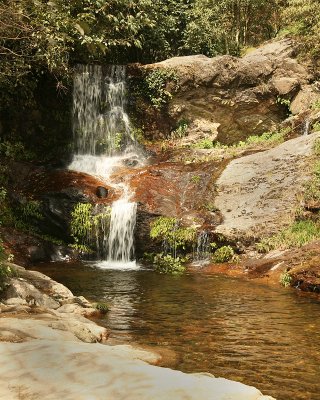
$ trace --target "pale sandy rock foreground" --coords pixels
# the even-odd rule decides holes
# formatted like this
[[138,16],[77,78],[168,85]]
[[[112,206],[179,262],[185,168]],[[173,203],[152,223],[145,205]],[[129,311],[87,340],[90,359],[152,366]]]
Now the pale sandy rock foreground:
[[91,313],[91,304],[82,297],[74,297],[69,290],[42,274],[32,271],[28,271],[18,266],[10,264],[19,276],[14,278],[5,292],[0,307],[0,400],[181,400],[269,400],[273,398],[261,395],[258,389],[235,382],[206,375],[190,375],[177,371],[153,366],[147,363],[158,364],[162,357],[152,352],[134,348],[128,345],[112,346],[95,342],[106,342],[108,331],[83,316]]
[[320,132],[290,140],[270,150],[249,155],[232,161],[223,172],[217,182],[217,197],[214,205],[221,211],[223,218],[223,223],[217,227],[216,231],[230,238],[238,239],[267,236],[279,230],[293,221],[296,211],[301,201],[301,193],[303,192],[305,183],[312,173],[313,168],[310,164],[313,156],[313,146],[316,139],[320,137]]
[[[152,366],[141,360],[141,358],[152,360],[147,352],[134,350],[128,346],[112,346],[83,343],[73,338],[71,333],[48,328],[42,321],[21,320],[12,318],[0,320],[1,333],[7,331],[10,338],[10,332],[22,330],[29,335],[29,341],[22,343],[0,342],[1,361],[0,366],[0,400],[55,400],[59,399],[76,400],[175,400],[183,399],[202,400],[271,400],[271,397],[263,396],[257,389],[224,379],[199,374],[189,375],[178,371]],[[36,335],[42,339],[30,339]]]

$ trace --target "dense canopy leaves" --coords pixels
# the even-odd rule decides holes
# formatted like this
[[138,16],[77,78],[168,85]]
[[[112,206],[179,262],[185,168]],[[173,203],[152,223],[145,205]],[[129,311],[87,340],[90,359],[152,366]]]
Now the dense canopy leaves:
[[318,0],[69,0],[0,0],[0,84],[2,91],[6,93],[2,100],[7,103],[13,88],[22,87],[28,100],[40,77],[48,73],[56,80],[58,88],[63,88],[75,63],[100,62],[110,63],[119,62],[154,62],[173,56],[200,53],[210,56],[221,54],[239,55],[243,48],[254,46],[277,35],[286,22],[288,31],[304,43],[306,48],[313,57],[320,57],[320,9]]
[[36,72],[46,68],[58,77],[67,74],[70,64],[81,61],[86,62],[90,60],[98,59],[105,55],[110,55],[115,50],[132,46],[141,46],[141,30],[152,25],[151,21],[146,11],[150,6],[150,0],[129,1],[125,0],[72,0],[67,2],[63,0],[2,0],[0,4],[0,51],[1,59],[0,80],[12,78],[18,80],[31,71]]

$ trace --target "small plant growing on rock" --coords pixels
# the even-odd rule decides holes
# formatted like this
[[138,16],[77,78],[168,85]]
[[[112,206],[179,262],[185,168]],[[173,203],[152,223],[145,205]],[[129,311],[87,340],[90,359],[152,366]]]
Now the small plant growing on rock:
[[71,220],[70,225],[71,235],[74,240],[74,244],[71,246],[80,252],[88,254],[93,252],[92,247],[95,247],[96,239],[97,233],[103,224],[105,228],[110,221],[111,211],[111,207],[105,207],[103,212],[93,215],[93,205],[89,203],[78,203],[74,208],[71,214]]
[[235,253],[232,247],[228,245],[227,246],[223,246],[216,250],[213,255],[212,260],[213,262],[218,263],[224,263],[230,261],[234,258],[235,254]]
[[199,184],[201,180],[201,176],[197,175],[193,175],[191,179],[192,183],[197,184]]
[[287,287],[291,286],[292,280],[293,282],[293,278],[292,275],[288,272],[290,271],[285,271],[280,277],[280,284],[285,287]]
[[197,149],[213,149],[215,146],[212,139],[206,138],[205,138],[195,144],[193,147]]
[[291,115],[291,111],[290,106],[291,108],[291,103],[289,99],[286,99],[280,96],[278,96],[276,101],[277,103],[278,104],[283,105],[286,110],[287,115],[289,116]]
[[92,222],[91,217],[93,206],[89,203],[78,203],[75,207],[71,214],[72,219],[71,220],[71,234],[75,240],[76,244],[83,244],[85,243],[92,228]]
[[189,121],[185,119],[180,119],[182,120],[178,121],[177,127],[176,129],[172,131],[171,136],[173,139],[177,138],[181,139],[182,138],[187,135],[186,134],[188,129],[189,123]]
[[320,131],[320,122],[315,122],[312,126],[312,132],[316,132]]
[[95,304],[95,308],[102,314],[106,314],[109,310],[109,308],[108,304],[101,302],[99,302]]

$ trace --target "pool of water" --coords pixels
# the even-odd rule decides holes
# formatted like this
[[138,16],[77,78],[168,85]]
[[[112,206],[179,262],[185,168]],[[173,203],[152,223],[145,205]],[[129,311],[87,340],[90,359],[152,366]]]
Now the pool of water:
[[320,301],[315,298],[306,297],[290,290],[276,289],[239,279],[228,278],[196,272],[191,272],[181,276],[172,276],[160,275],[150,270],[137,269],[125,270],[99,269],[91,265],[79,264],[50,264],[39,266],[37,269],[69,287],[75,295],[82,295],[93,301],[103,301],[109,303],[110,311],[103,323],[112,330],[112,339],[165,348],[174,351],[177,355],[175,368],[188,372],[209,372],[215,375],[242,382],[259,388],[263,393],[271,395],[280,400],[306,399],[311,400],[320,399]]

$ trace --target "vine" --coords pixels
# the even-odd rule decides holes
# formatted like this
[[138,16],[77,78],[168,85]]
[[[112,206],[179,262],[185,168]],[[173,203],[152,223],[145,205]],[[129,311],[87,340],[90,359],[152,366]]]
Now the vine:
[[147,97],[151,102],[154,108],[160,110],[170,101],[172,97],[172,93],[168,89],[170,82],[172,86],[172,92],[176,92],[179,88],[178,81],[178,77],[176,71],[172,69],[155,69],[147,74],[145,78],[145,93]]

